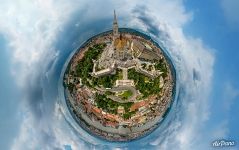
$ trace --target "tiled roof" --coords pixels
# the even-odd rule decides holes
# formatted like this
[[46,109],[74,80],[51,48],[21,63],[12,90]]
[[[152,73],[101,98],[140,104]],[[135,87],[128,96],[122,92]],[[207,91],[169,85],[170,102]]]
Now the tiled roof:
[[144,101],[140,101],[142,102],[137,102],[132,105],[130,109],[130,111],[134,111],[139,108],[146,105],[147,103]]

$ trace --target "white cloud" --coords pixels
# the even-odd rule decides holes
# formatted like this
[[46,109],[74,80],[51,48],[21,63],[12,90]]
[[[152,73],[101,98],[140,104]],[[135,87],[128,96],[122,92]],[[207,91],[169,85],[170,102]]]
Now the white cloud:
[[66,145],[70,145],[73,150],[82,149],[89,149],[89,148],[84,141],[80,140],[74,132],[65,121],[63,116],[59,109],[59,107],[57,103],[55,109],[53,116],[48,120],[49,119],[41,119],[41,122],[36,123],[35,119],[32,113],[30,112],[23,112],[24,114],[23,122],[20,128],[19,136],[14,140],[13,144],[11,149],[16,150],[16,149],[23,150],[40,149],[50,150],[55,149],[64,149],[65,144]]
[[[180,112],[177,117],[168,127],[165,132],[162,136],[166,136],[166,139],[162,139],[161,136],[150,144],[154,145],[158,143],[160,148],[167,149],[172,149],[175,147],[182,149],[197,149],[196,145],[203,141],[201,136],[200,130],[203,126],[204,122],[208,119],[210,114],[209,110],[209,106],[208,95],[211,89],[211,82],[213,74],[213,67],[214,61],[213,50],[206,46],[201,40],[186,36],[183,32],[183,24],[175,26],[165,22],[159,17],[154,17],[152,21],[160,31],[160,35],[164,36],[159,37],[162,42],[169,52],[175,62],[179,77],[179,83],[185,93],[180,99],[182,106],[178,111]],[[155,12],[151,12],[153,16],[158,16],[155,14],[161,14],[157,11]],[[151,16],[150,11],[147,15]],[[167,16],[174,18],[173,16]],[[161,141],[163,143],[160,145]]]
[[[13,58],[13,72],[19,85],[24,88],[28,89],[29,83],[36,84],[43,82],[34,82],[42,79],[38,76],[42,75],[48,62],[55,58],[57,51],[54,46],[58,34],[62,29],[74,10],[85,10],[83,14],[79,14],[79,22],[86,22],[92,19],[99,20],[111,17],[113,9],[116,9],[120,18],[120,24],[125,24],[128,26],[141,28],[145,30],[160,30],[160,38],[157,34],[155,38],[160,39],[174,60],[177,68],[180,80],[178,84],[180,84],[185,92],[180,102],[182,107],[176,109],[175,119],[163,133],[164,139],[160,135],[149,144],[157,148],[170,149],[176,147],[183,149],[197,149],[192,145],[199,141],[200,135],[200,128],[209,115],[207,97],[210,91],[211,79],[213,72],[213,66],[214,58],[210,48],[206,47],[202,40],[189,37],[184,35],[183,30],[184,25],[192,20],[192,13],[186,11],[182,0],[155,0],[148,3],[134,0],[130,1],[113,1],[107,0],[103,3],[95,0],[85,1],[81,0],[77,1],[56,1],[52,0],[48,1],[31,1],[23,0],[12,3],[7,1],[0,6],[6,13],[0,13],[0,31],[8,38]],[[46,145],[45,149],[60,148],[66,144],[70,144],[75,149],[80,146],[86,149],[85,143],[78,138],[72,131],[61,123],[62,119],[54,113],[48,118],[44,119],[48,114],[44,115],[39,124],[35,124],[37,118],[29,112],[29,108],[25,108],[24,112],[27,116],[23,118],[23,121],[19,135],[15,140],[14,144],[12,149],[37,149],[41,145]],[[44,136],[49,136],[52,143],[43,140]],[[137,13],[141,12],[145,13],[145,18],[141,18]],[[146,17],[151,22],[144,22]],[[44,107],[42,102],[39,107]],[[49,124],[49,119],[54,119]],[[32,144],[28,144],[30,140]],[[194,75],[197,74],[197,79]],[[26,144],[29,147],[25,148]]]
[[[33,1],[21,0],[12,2],[10,1],[1,2],[0,11],[0,33],[4,35],[8,42],[9,46],[9,53],[11,56],[12,68],[12,73],[22,92],[23,97],[20,97],[22,114],[24,114],[20,128],[19,135],[14,141],[11,149],[37,149],[44,144],[44,149],[51,149],[60,145],[56,145],[49,143],[52,141],[45,141],[44,137],[57,142],[58,140],[54,139],[57,131],[51,131],[52,127],[47,120],[47,114],[43,115],[46,119],[38,118],[37,119],[29,105],[35,105],[32,103],[37,103],[37,108],[32,109],[38,109],[42,113],[45,106],[36,100],[41,98],[39,94],[41,94],[41,85],[42,76],[49,62],[54,59],[58,53],[54,46],[58,34],[62,29],[69,18],[68,18],[74,11],[77,6],[72,0],[71,2],[60,0],[61,1],[49,0]],[[36,97],[31,97],[32,93],[29,92],[35,92]],[[37,85],[40,89],[34,89]],[[64,136],[58,136],[59,137],[64,138]],[[65,141],[69,141],[66,137]],[[74,143],[72,143],[73,147]]]
[[61,21],[69,19],[67,17],[71,14],[74,9],[74,5],[71,3],[63,1],[57,1],[53,0],[47,1],[34,1],[20,0],[12,2],[8,1],[1,3],[2,11],[0,17],[0,32],[4,34],[9,41],[9,45],[13,56],[12,62],[17,65],[12,70],[13,74],[14,74],[18,77],[17,80],[20,85],[24,85],[26,80],[36,69],[33,65],[41,64],[42,61],[46,60],[44,56],[54,56],[55,50],[52,46],[56,39],[57,34],[61,29],[65,22]]
[[[183,113],[179,113],[183,116],[183,120],[179,120],[175,119],[176,122],[178,121],[181,122],[181,126],[178,126],[178,123],[174,123],[170,125],[168,130],[173,129],[172,136],[165,145],[163,144],[164,147],[168,147],[165,149],[170,149],[169,145],[173,147],[178,145],[180,149],[198,149],[195,147],[195,143],[199,143],[204,140],[200,137],[200,128],[202,128],[204,122],[207,120],[210,113],[208,110],[209,101],[208,103],[208,95],[210,91],[212,73],[213,61],[213,57],[210,53],[211,50],[204,46],[202,42],[199,40],[188,38],[183,35],[174,35],[178,32],[173,32],[172,36],[176,36],[181,41],[175,40],[173,45],[168,43],[165,45],[170,45],[172,46],[167,48],[171,51],[171,55],[177,60],[176,65],[178,69],[178,73],[180,76],[180,84],[184,86],[185,94],[181,99],[183,106],[180,108]],[[197,73],[200,77],[200,80],[193,80],[193,70],[197,68]],[[174,40],[174,37],[171,38]]]

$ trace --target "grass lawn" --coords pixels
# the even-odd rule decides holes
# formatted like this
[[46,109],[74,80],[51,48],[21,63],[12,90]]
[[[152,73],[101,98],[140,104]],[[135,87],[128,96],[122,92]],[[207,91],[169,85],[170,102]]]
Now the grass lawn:
[[128,90],[127,90],[125,91],[124,91],[118,95],[118,96],[124,100],[126,100],[134,94],[130,91]]

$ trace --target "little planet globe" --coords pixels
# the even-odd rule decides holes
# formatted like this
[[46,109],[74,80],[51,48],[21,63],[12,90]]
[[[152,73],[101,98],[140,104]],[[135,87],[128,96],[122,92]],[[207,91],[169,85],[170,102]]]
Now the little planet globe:
[[67,106],[71,114],[78,124],[82,128],[92,135],[96,136],[109,141],[130,141],[147,135],[157,128],[160,123],[165,118],[174,98],[175,82],[175,71],[172,62],[162,48],[147,35],[133,29],[125,28],[118,28],[117,18],[114,11],[113,30],[104,32],[92,37],[81,46],[72,57],[66,69],[63,82]]

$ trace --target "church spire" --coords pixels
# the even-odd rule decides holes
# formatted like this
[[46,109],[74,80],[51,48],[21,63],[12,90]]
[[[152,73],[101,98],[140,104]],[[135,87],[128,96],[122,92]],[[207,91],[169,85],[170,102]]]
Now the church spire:
[[117,20],[115,10],[114,11],[114,23],[117,23]]
[[118,36],[118,26],[116,14],[114,9],[114,15],[113,28],[113,39],[117,38]]

